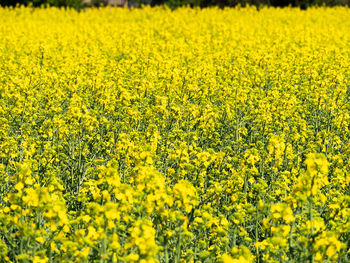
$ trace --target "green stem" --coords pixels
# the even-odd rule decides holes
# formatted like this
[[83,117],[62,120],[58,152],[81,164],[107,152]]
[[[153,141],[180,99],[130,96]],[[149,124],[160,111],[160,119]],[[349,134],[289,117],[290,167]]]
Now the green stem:
[[164,254],[165,258],[165,263],[169,263],[168,247],[166,244],[165,246],[165,256]]
[[[312,195],[311,194],[309,201],[309,208],[310,220],[311,234],[311,238],[313,239],[314,234],[313,221],[313,214],[312,209],[313,209],[312,205],[312,201],[313,201]],[[314,263],[314,254],[312,250],[313,248],[313,240],[312,239],[311,247],[311,262]]]
[[181,249],[181,245],[182,237],[181,232],[180,232],[177,245],[176,252],[175,263],[181,262],[180,261]]
[[[256,211],[256,215],[255,230],[255,243],[259,242],[258,241],[258,214],[259,216],[258,209],[258,205],[257,203]],[[257,247],[256,252],[256,259],[259,260],[259,247]]]

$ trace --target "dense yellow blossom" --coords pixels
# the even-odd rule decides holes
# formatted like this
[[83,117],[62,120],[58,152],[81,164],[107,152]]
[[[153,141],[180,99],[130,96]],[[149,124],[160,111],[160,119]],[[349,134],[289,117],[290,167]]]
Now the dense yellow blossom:
[[172,11],[165,7],[132,9],[111,7],[86,9],[79,12],[72,9],[18,7],[0,9],[0,262],[226,262],[350,262],[350,216],[350,9],[342,7],[326,8],[310,8],[305,11],[291,8],[279,9],[263,7],[193,9],[186,7]]

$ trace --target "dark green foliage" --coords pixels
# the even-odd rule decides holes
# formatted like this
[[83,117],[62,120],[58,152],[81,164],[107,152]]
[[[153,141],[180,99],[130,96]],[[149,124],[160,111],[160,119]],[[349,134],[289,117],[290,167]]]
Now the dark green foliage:
[[30,5],[30,4],[36,7],[38,6],[47,5],[61,7],[71,7],[75,8],[80,9],[83,5],[81,0],[1,0],[0,2],[1,6],[15,6],[19,4],[20,5]]
[[[127,5],[132,6],[149,5],[153,6],[160,5],[166,5],[173,9],[186,5],[193,7],[199,6],[201,8],[213,6],[219,6],[220,8],[229,7],[233,7],[239,5],[244,6],[248,5],[261,6],[265,6],[284,7],[288,6],[299,7],[305,9],[311,6],[322,6],[320,5],[333,6],[341,5],[344,6],[350,6],[350,0],[129,0]],[[0,0],[0,5],[3,6],[29,5],[38,6],[47,5],[61,7],[72,7],[78,9],[90,6],[108,5],[109,1],[107,0],[92,0],[88,1],[78,0]]]

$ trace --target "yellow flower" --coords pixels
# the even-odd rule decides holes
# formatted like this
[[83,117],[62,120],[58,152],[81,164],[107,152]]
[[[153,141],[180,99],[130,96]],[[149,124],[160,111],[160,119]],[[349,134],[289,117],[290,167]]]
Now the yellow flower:
[[231,256],[226,253],[222,255],[222,261],[225,263],[232,263],[236,262]]
[[37,237],[35,240],[40,243],[44,243],[44,241],[43,237],[39,236],[41,237]]
[[21,191],[24,187],[23,183],[21,182],[20,182],[16,184],[14,188],[19,192],[21,192]]
[[46,263],[50,260],[49,259],[45,257],[46,258],[42,258],[38,256],[35,256],[33,260],[33,263]]

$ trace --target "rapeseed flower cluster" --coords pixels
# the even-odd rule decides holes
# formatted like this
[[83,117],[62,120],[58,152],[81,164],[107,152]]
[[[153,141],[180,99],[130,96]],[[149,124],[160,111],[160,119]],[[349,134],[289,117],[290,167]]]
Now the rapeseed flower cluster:
[[17,7],[0,8],[0,262],[226,262],[348,262],[350,258],[350,29],[350,9],[341,7],[327,8],[310,8],[306,11],[291,8],[279,9],[270,8],[202,9],[180,8],[172,11],[165,7],[132,9],[116,8],[93,8],[78,12],[73,9]]

